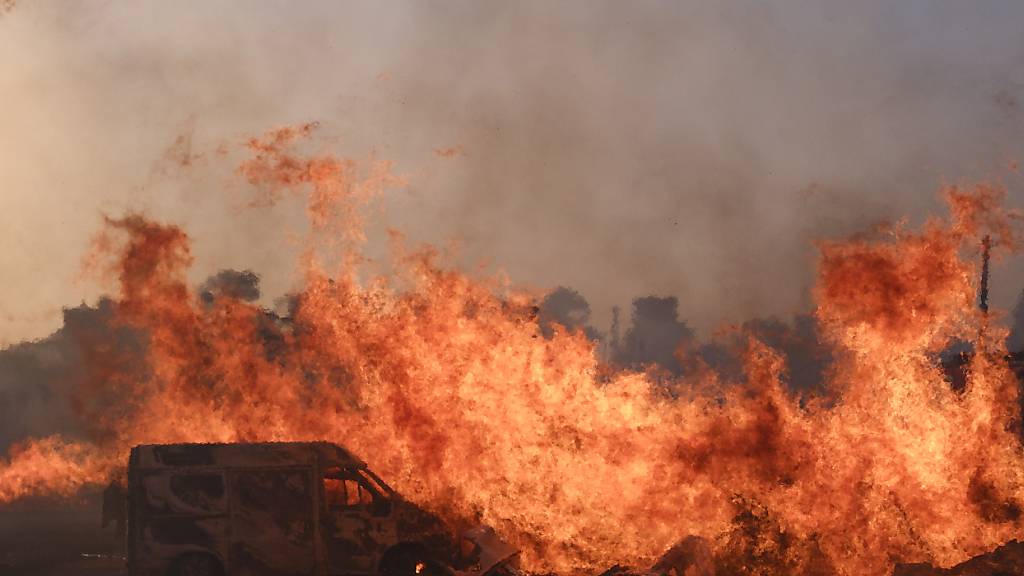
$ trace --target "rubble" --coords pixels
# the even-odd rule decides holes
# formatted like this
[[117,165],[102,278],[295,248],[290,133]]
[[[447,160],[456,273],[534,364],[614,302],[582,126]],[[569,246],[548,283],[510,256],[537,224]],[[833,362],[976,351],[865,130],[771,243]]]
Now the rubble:
[[715,563],[711,548],[704,539],[694,536],[689,536],[674,546],[667,552],[662,557],[652,568],[654,572],[671,576],[715,576]]
[[1013,540],[986,554],[980,555],[948,569],[936,568],[926,563],[905,564],[897,565],[893,572],[893,576],[1012,576],[1024,574],[1024,543]]

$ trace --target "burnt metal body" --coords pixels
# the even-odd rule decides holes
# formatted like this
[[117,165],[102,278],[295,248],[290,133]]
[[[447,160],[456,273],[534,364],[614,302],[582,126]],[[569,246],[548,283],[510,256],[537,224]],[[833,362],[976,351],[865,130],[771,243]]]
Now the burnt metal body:
[[[198,574],[214,576],[309,576],[386,574],[390,576],[463,572],[482,573],[515,555],[514,548],[484,542],[488,549],[484,552],[471,530],[461,539],[437,517],[402,498],[360,460],[345,449],[327,442],[291,443],[141,445],[132,449],[129,461],[127,550],[131,576]],[[482,555],[490,565],[478,565]],[[467,550],[476,554],[475,558],[465,556]]]

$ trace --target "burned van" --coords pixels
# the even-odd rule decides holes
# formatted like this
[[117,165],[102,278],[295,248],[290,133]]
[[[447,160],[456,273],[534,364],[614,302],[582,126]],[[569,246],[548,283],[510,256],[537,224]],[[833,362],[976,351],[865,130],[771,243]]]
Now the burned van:
[[458,573],[479,574],[510,566],[516,552],[487,528],[473,528],[458,537],[442,520],[402,498],[360,460],[345,449],[326,442],[303,443],[141,445],[131,450],[128,474],[128,516],[127,549],[131,576],[322,576],[335,575],[432,576]]

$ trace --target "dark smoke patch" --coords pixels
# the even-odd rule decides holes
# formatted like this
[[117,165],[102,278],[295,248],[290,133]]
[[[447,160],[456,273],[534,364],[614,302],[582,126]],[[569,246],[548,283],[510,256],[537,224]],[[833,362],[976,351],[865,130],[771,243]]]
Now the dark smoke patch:
[[0,351],[0,417],[0,448],[6,451],[12,442],[27,437],[40,437],[58,433],[71,438],[89,437],[94,439],[105,430],[103,424],[111,415],[107,411],[118,405],[106,390],[101,390],[87,384],[109,376],[115,379],[131,377],[141,364],[143,350],[140,335],[114,321],[114,303],[104,298],[94,307],[84,305],[64,310],[64,325],[56,332],[43,340],[25,343]]
[[[45,437],[56,433],[68,438],[87,439],[101,443],[109,439],[113,422],[125,418],[134,408],[132,384],[146,380],[148,369],[145,362],[148,333],[118,320],[118,304],[104,297],[94,306],[82,305],[64,310],[62,327],[42,340],[21,343],[0,351],[0,452],[7,452],[12,443],[27,437]],[[252,301],[259,297],[259,278],[250,271],[223,270],[202,283],[198,290],[200,298],[209,305],[216,297]],[[258,324],[255,333],[264,346],[268,358],[275,358],[283,345],[282,329],[287,323],[268,310],[256,319]]]
[[233,270],[222,270],[205,281],[199,290],[201,298],[208,304],[218,297],[225,297],[250,302],[258,300],[260,296],[259,276],[250,270],[241,271]]
[[587,299],[576,290],[562,286],[547,294],[539,305],[538,322],[543,335],[550,339],[557,325],[571,331],[580,330],[590,339],[600,343],[600,350],[606,360],[614,365],[642,370],[650,367],[678,377],[694,373],[704,366],[710,368],[726,382],[741,382],[745,379],[743,365],[748,338],[753,337],[782,355],[786,369],[780,376],[787,389],[801,398],[826,396],[825,380],[833,359],[832,346],[824,340],[818,319],[813,314],[797,314],[787,321],[776,317],[750,319],[734,329],[704,339],[698,338],[687,322],[680,318],[678,301],[675,297],[645,296],[634,299],[631,318],[623,337],[617,311],[613,314],[613,325],[608,333],[603,333],[591,325],[591,308]]

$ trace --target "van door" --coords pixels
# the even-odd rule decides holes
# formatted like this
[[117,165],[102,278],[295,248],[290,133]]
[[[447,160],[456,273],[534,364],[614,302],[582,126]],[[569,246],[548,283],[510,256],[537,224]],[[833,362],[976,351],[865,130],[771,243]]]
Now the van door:
[[131,557],[134,573],[165,573],[168,567],[184,555],[195,554],[210,554],[222,562],[229,556],[230,536],[229,504],[224,476],[221,471],[208,469],[169,468],[164,470],[134,471],[132,478]]
[[312,474],[310,469],[289,468],[285,469],[252,469],[231,471],[231,538],[230,573],[234,576],[313,576],[316,571],[316,566]]
[[375,574],[381,557],[387,549],[397,543],[396,527],[391,512],[391,503],[382,495],[370,488],[359,475],[351,471],[334,468],[325,471],[322,480],[324,509],[321,514],[322,524],[321,531],[327,558],[329,574]]

